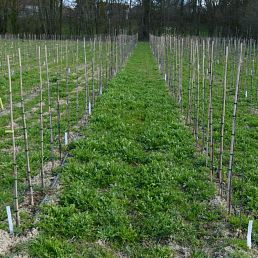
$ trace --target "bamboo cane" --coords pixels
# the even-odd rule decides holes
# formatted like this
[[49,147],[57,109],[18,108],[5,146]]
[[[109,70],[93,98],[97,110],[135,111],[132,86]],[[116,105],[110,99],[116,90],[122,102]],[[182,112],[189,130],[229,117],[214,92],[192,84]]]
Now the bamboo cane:
[[196,134],[196,146],[198,146],[199,142],[199,104],[200,92],[199,94],[200,88],[200,72],[199,55],[199,43],[197,39],[196,46],[196,51],[197,67],[197,81],[196,85],[197,91],[196,95],[197,99],[196,116],[196,130],[195,128]]
[[53,127],[52,110],[51,92],[49,77],[48,59],[48,50],[46,44],[45,46],[45,56],[46,74],[47,85],[48,97],[48,106],[49,122],[50,140],[50,148],[51,154],[50,152],[51,158],[50,156],[52,168],[53,170],[54,165],[54,144]]
[[224,83],[222,101],[222,105],[221,124],[221,130],[220,134],[221,134],[220,138],[220,142],[219,161],[218,174],[219,178],[220,190],[220,194],[222,197],[223,193],[223,179],[222,172],[223,160],[224,142],[224,132],[225,118],[226,100],[227,81],[227,77],[228,61],[228,45],[226,48],[225,62],[224,79]]
[[213,128],[213,75],[214,49],[214,41],[212,41],[211,50],[209,75],[210,75],[209,80],[209,85],[210,91],[209,95],[210,95],[209,99],[210,103],[209,105],[210,115],[210,156],[211,160],[210,171],[211,181],[214,173],[214,147]]
[[23,132],[25,147],[25,152],[26,166],[26,170],[27,180],[29,191],[29,196],[30,204],[33,205],[34,205],[33,189],[31,181],[31,168],[30,164],[29,145],[28,134],[26,118],[24,103],[23,83],[23,77],[22,75],[23,73],[20,48],[18,48],[19,63],[20,73],[20,90],[21,102],[21,106],[23,125]]
[[191,93],[192,77],[192,51],[193,53],[192,44],[192,40],[190,43],[189,63],[189,72],[188,89],[188,99],[187,116],[187,124],[190,124],[191,122],[191,112],[192,108]]
[[236,121],[237,109],[239,90],[239,86],[241,70],[242,60],[242,44],[241,42],[240,49],[240,54],[238,66],[236,82],[236,87],[235,91],[234,104],[233,114],[232,125],[231,142],[230,149],[230,155],[228,171],[228,176],[227,195],[227,200],[228,212],[231,213],[232,192],[232,182],[233,168],[234,148],[235,143],[236,125]]
[[79,55],[79,43],[77,38],[76,47],[76,62],[75,66],[76,78],[76,119],[78,125],[79,119],[79,80],[78,71]]
[[85,83],[85,111],[87,114],[87,111],[90,116],[91,114],[91,104],[89,91],[88,78],[88,70],[87,61],[86,46],[85,37],[84,40],[84,67]]
[[11,131],[12,137],[13,157],[13,168],[14,188],[13,198],[14,202],[14,208],[16,225],[19,226],[20,226],[19,204],[18,197],[18,173],[17,169],[16,152],[16,148],[15,137],[14,128],[13,109],[13,104],[12,85],[11,77],[10,62],[9,55],[7,55],[8,74],[9,82],[9,88],[10,108],[10,113]]
[[205,72],[205,42],[203,39],[202,50],[202,150],[204,150],[205,142],[205,116],[206,98],[206,88],[205,81],[206,83]]
[[42,76],[41,57],[41,50],[39,45],[38,50],[38,63],[39,69],[40,87],[40,158],[41,156],[40,161],[41,165],[40,168],[41,174],[40,172],[41,180],[41,186],[43,190],[45,188],[44,177],[44,131],[43,122],[44,124],[43,117],[43,89]]
[[68,50],[67,39],[66,42],[66,49],[65,53],[66,65],[66,96],[66,114],[67,130],[67,139],[69,142],[70,136],[70,106],[69,89],[69,80],[70,68],[68,66]]
[[60,89],[59,82],[57,79],[57,119],[58,135],[58,141],[59,157],[59,161],[61,165],[62,163],[62,145],[61,128],[61,120],[60,103]]

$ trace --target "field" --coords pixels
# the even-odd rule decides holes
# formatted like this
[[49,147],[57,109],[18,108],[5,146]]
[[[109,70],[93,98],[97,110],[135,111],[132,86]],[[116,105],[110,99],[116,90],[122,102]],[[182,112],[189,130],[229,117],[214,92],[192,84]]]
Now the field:
[[[35,190],[35,199],[41,200],[48,190],[54,175],[60,173],[60,184],[51,203],[40,206],[39,220],[34,224],[34,214],[37,209],[28,204],[30,197],[26,180],[26,152],[18,150],[24,148],[23,129],[19,91],[20,79],[19,67],[13,63],[15,70],[12,74],[13,85],[15,133],[19,176],[18,180],[21,203],[21,226],[16,228],[16,234],[37,226],[39,233],[34,240],[14,246],[12,253],[27,254],[33,257],[217,257],[256,257],[258,233],[257,220],[257,174],[256,170],[258,113],[256,90],[256,59],[253,42],[243,44],[242,61],[239,66],[241,42],[231,40],[225,79],[226,40],[215,38],[213,44],[211,39],[184,38],[168,36],[158,37],[151,36],[150,43],[138,43],[127,63],[123,65],[134,46],[136,38],[124,36],[124,42],[104,40],[94,46],[94,41],[80,41],[49,41],[49,80],[52,86],[51,95],[54,143],[51,147],[47,81],[43,53],[42,64],[44,92],[37,88],[36,92],[31,90],[40,85],[37,51],[31,61],[25,62],[23,72],[24,88],[27,92],[25,101],[30,143],[30,156],[33,186]],[[5,173],[1,182],[3,189],[2,207],[12,203],[12,188],[14,183],[12,157],[12,138],[5,132],[10,124],[8,108],[6,104],[0,120],[2,129],[1,164]],[[252,236],[253,249],[249,251],[246,245],[247,224],[250,219],[254,220]],[[0,97],[8,104],[8,71],[3,69],[3,88],[7,92]],[[41,112],[44,118],[44,154],[41,148]],[[42,41],[14,43],[27,46],[46,45]],[[42,157],[44,157],[44,166],[46,189],[42,189]],[[240,89],[237,95],[237,112],[233,113],[236,102],[235,95],[238,84]],[[84,61],[85,48],[89,65],[86,71]],[[59,166],[64,157],[68,157],[62,170]],[[90,118],[89,100],[94,109]],[[64,145],[66,132],[69,138],[69,144]],[[57,63],[57,45],[61,45],[59,55]],[[7,224],[2,222],[1,227],[7,231]],[[6,215],[3,211],[0,219],[4,220]],[[224,98],[226,103],[224,116],[223,108]],[[54,160],[51,154],[52,146],[54,150]],[[94,101],[96,95],[103,95]],[[230,156],[234,162],[230,165]],[[232,177],[228,176],[230,169]]]
[[[206,165],[211,169],[211,180],[217,181],[221,190],[221,196],[228,196],[228,171],[231,170],[233,182],[230,191],[232,196],[231,204],[228,208],[236,214],[247,214],[256,218],[258,213],[258,176],[256,167],[257,155],[257,128],[258,124],[257,107],[258,94],[257,87],[257,78],[256,74],[257,68],[255,44],[252,40],[241,43],[236,39],[213,39],[204,39],[165,37],[155,39],[159,42],[152,45],[156,48],[161,70],[166,74],[168,83],[174,97],[178,102],[185,117],[185,123],[191,127],[196,140],[197,147],[206,157]],[[239,66],[240,51],[242,47],[241,62]],[[231,155],[233,166],[229,166]],[[236,99],[236,87],[238,83],[238,87]],[[232,150],[232,135],[234,139]],[[232,129],[232,120],[235,125]],[[226,62],[226,50],[228,52]],[[234,107],[237,112],[233,113]]]
[[[17,227],[18,231],[22,230],[30,220],[31,214],[37,210],[37,206],[49,189],[57,172],[52,170],[61,164],[65,155],[66,144],[75,138],[80,137],[80,127],[85,124],[94,106],[97,96],[101,94],[108,81],[121,67],[134,43],[134,39],[121,35],[114,37],[101,37],[89,39],[65,40],[5,39],[1,40],[0,96],[2,103],[0,115],[0,162],[1,166],[0,185],[0,228],[6,229],[7,225],[4,221],[6,217],[5,210],[6,205],[12,205],[14,197],[13,193],[14,185],[17,184],[18,200],[19,215],[21,219],[21,228]],[[11,80],[12,94],[9,91],[9,77]],[[15,146],[15,153],[12,138],[12,132],[14,132]],[[9,55],[10,73],[8,73],[8,66],[7,57]],[[10,120],[11,112],[13,117],[13,124]],[[17,154],[13,163],[13,153]],[[12,95],[12,106],[10,102],[10,95]]]

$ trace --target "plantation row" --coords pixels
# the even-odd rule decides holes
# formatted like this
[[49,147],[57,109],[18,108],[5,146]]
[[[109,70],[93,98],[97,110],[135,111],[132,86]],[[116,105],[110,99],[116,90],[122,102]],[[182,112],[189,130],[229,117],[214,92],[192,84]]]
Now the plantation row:
[[257,171],[258,123],[258,92],[257,69],[256,42],[251,40],[242,40],[235,38],[208,38],[186,37],[165,35],[161,37],[151,36],[150,40],[153,52],[159,64],[159,68],[162,72],[174,98],[180,107],[183,115],[185,124],[191,126],[198,150],[206,157],[206,166],[210,168],[210,181],[216,181],[220,195],[226,199],[228,211],[241,216],[244,214],[256,218],[258,213],[258,175]]
[[138,37],[122,35],[104,37],[98,36],[88,40],[27,40],[17,39],[13,40],[3,39],[0,45],[1,60],[0,79],[0,96],[2,104],[0,108],[0,162],[1,166],[0,183],[0,228],[6,229],[5,215],[5,205],[11,205],[15,214],[16,224],[20,225],[21,220],[25,225],[30,219],[30,213],[35,211],[35,207],[42,199],[56,179],[57,170],[52,171],[62,165],[66,156],[66,146],[72,139],[81,137],[80,129],[87,121],[97,100],[97,96],[101,94],[107,85],[107,81],[114,76],[124,64],[136,43]]
[[[253,249],[246,250],[246,228],[228,223],[228,214],[218,201],[214,182],[210,182],[209,169],[205,165],[206,158],[196,151],[195,137],[181,119],[180,107],[171,97],[151,52],[149,43],[138,43],[126,65],[109,83],[108,89],[96,104],[88,126],[81,129],[81,134],[87,136],[69,145],[70,157],[61,173],[60,188],[56,193],[57,202],[49,203],[41,208],[40,219],[36,224],[39,234],[25,245],[17,246],[13,252],[18,255],[25,254],[32,257],[165,257],[257,257],[256,243],[257,233],[253,234]],[[235,215],[229,215],[233,219]]]

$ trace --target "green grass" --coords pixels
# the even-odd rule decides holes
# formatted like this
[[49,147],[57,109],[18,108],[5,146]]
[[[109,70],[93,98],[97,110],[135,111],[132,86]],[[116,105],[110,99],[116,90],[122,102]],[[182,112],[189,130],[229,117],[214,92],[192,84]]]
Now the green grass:
[[[0,74],[0,97],[7,112],[0,113],[0,168],[2,172],[0,174],[0,228],[7,230],[5,206],[13,204],[13,185],[14,183],[12,171],[12,155],[11,151],[12,145],[11,135],[4,132],[10,128],[9,99],[9,91],[6,57],[8,53],[11,57],[12,84],[13,92],[14,114],[14,120],[17,127],[15,131],[16,145],[18,150],[17,155],[19,203],[23,202],[27,188],[26,183],[26,165],[24,152],[23,127],[23,123],[21,115],[21,109],[18,104],[20,103],[20,76],[18,64],[18,46],[21,50],[23,69],[23,84],[25,99],[25,110],[27,118],[27,122],[32,176],[38,175],[40,168],[40,142],[39,107],[40,97],[39,90],[32,95],[31,92],[39,87],[39,72],[36,48],[41,45],[41,56],[43,87],[43,98],[44,104],[43,108],[44,126],[44,163],[50,162],[50,136],[48,106],[48,96],[46,78],[45,54],[44,50],[45,44],[48,48],[49,78],[50,78],[51,98],[53,123],[54,145],[55,151],[58,149],[57,102],[57,79],[60,79],[60,98],[64,103],[66,99],[66,67],[66,41],[26,41],[21,41],[1,40],[0,53],[0,61],[1,65]],[[85,114],[85,97],[84,54],[83,41],[78,41],[78,69],[76,74],[76,61],[77,41],[67,41],[68,47],[68,66],[71,70],[68,80],[68,87],[71,131],[74,133],[78,130],[73,127],[77,125],[76,108],[76,78],[79,77],[78,82],[80,89],[78,101],[79,102],[78,119],[81,119]],[[92,76],[91,59],[92,55],[89,40],[86,45],[90,94],[92,94]],[[66,111],[66,105],[63,103],[60,108],[61,118],[61,130],[62,138],[68,127]],[[105,86],[107,82],[105,76],[106,69],[109,69],[110,63],[106,64],[107,58],[107,43],[103,41],[102,45],[103,49],[103,68],[102,81]],[[95,76],[94,80],[96,95],[98,92],[99,83],[97,76],[97,68],[100,64],[99,57],[99,48],[97,43],[95,57]],[[59,63],[56,62],[57,50],[57,43],[59,47]],[[35,190],[39,190],[40,185],[33,185]],[[54,159],[58,160],[57,152]]]
[[43,207],[39,224],[40,236],[29,244],[28,251],[32,257],[117,257],[122,254],[131,257],[172,257],[177,254],[175,244],[187,248],[192,257],[207,257],[223,250],[227,245],[236,246],[235,251],[241,246],[233,238],[225,237],[223,232],[230,226],[225,222],[226,216],[220,208],[208,203],[215,196],[215,187],[208,179],[209,171],[205,166],[205,158],[196,152],[194,139],[189,129],[180,122],[180,112],[176,104],[172,100],[167,88],[159,73],[148,44],[139,43],[127,65],[110,83],[107,91],[97,102],[89,125],[82,133],[87,137],[70,145],[70,152],[72,156],[61,175],[61,187],[58,204]]
[[[250,57],[244,52],[240,80],[240,84],[238,105],[237,112],[236,139],[235,146],[233,172],[232,206],[243,209],[244,213],[252,218],[257,217],[258,209],[258,192],[257,153],[257,136],[258,116],[251,109],[257,110],[256,91],[256,77],[254,77],[254,82],[251,89],[250,63],[249,63],[253,56]],[[214,54],[213,75],[213,119],[214,151],[214,164],[215,172],[218,168],[219,150],[221,124],[222,100],[224,73],[224,64],[225,56],[222,45],[219,44]],[[226,104],[224,142],[223,169],[223,174],[224,188],[226,188],[227,182],[227,177],[232,128],[232,119],[235,91],[235,86],[237,63],[239,58],[237,53],[231,49],[228,62]],[[188,107],[189,55],[190,48],[185,47],[184,55],[183,80],[183,103],[185,114],[186,115]],[[202,107],[203,103],[202,98],[203,98],[202,71],[202,58],[200,53],[200,90],[199,95],[200,99],[199,116],[199,144],[201,143],[202,135],[202,119],[203,111]],[[204,130],[207,130],[208,118],[209,92],[209,83],[208,78],[205,81],[206,89],[205,91]],[[192,89],[192,118],[194,119],[196,110],[197,80]],[[206,55],[205,68],[208,68],[208,59]],[[245,87],[248,91],[248,98],[245,97]],[[235,66],[233,64],[233,59],[237,60]],[[255,70],[257,70],[257,63],[255,63]],[[249,70],[246,75],[247,65]]]

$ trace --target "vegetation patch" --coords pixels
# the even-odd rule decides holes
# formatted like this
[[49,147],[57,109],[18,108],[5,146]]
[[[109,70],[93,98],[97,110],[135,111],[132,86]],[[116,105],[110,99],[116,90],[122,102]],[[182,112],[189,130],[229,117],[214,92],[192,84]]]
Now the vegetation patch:
[[230,227],[225,223],[226,215],[220,205],[210,205],[211,200],[215,197],[215,186],[209,180],[209,171],[205,166],[205,158],[196,154],[194,138],[188,128],[180,122],[180,110],[171,98],[158,70],[148,45],[141,42],[135,50],[127,65],[110,83],[108,89],[97,102],[89,126],[83,130],[86,137],[69,146],[72,157],[62,173],[61,180],[62,188],[59,194],[60,202],[56,205],[45,206],[42,211],[41,219],[38,225],[41,233],[38,239],[30,243],[28,250],[32,257],[63,257],[67,256],[80,257],[169,257],[180,254],[198,257],[214,256],[219,251],[225,255],[228,246],[232,246],[232,253],[242,247],[234,238],[232,233],[224,234]]

